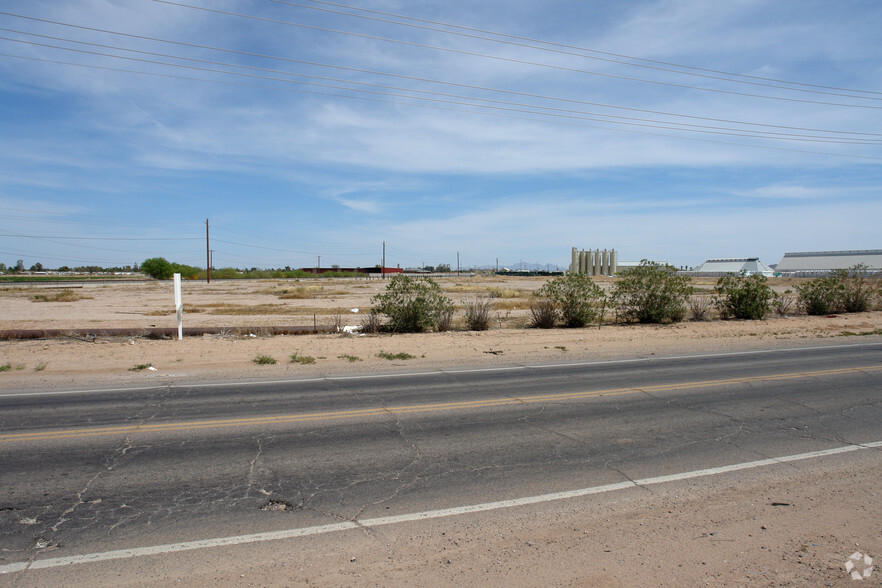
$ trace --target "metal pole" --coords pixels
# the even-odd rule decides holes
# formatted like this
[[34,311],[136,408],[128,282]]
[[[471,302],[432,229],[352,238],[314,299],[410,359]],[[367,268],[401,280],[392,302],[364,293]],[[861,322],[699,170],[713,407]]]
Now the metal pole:
[[382,260],[381,273],[382,279],[385,279],[386,256],[386,244],[384,240],[382,246],[383,247],[382,252]]

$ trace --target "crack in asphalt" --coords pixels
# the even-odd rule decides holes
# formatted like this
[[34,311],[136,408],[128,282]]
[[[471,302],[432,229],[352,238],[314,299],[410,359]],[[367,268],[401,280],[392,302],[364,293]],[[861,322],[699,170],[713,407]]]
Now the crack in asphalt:
[[[399,482],[406,471],[419,462],[422,457],[422,453],[419,447],[406,434],[400,417],[388,408],[384,399],[382,407],[385,412],[391,417],[398,437],[408,446],[412,449],[412,457],[409,463],[398,469],[393,476],[391,480]],[[421,478],[420,473],[415,473],[410,481],[398,484],[394,490],[389,494],[373,502],[363,505],[352,518],[352,521],[356,523],[366,509],[370,507],[379,505],[391,500],[398,496],[402,491],[412,488],[418,483]]]

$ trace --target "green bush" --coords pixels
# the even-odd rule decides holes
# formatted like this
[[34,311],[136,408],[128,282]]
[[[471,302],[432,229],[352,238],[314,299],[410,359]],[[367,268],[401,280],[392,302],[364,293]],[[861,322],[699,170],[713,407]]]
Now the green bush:
[[689,277],[678,275],[674,267],[653,262],[642,260],[639,266],[626,270],[614,288],[612,297],[625,319],[645,323],[660,323],[679,322],[685,317],[688,303],[693,292]]
[[575,273],[569,273],[554,278],[537,290],[536,297],[550,301],[566,327],[579,328],[601,319],[606,305],[606,296],[603,290],[587,275]]
[[738,275],[730,274],[719,279],[715,288],[715,303],[723,318],[729,318],[755,320],[764,319],[769,310],[770,306],[776,295],[768,284],[768,279],[761,274],[754,274],[747,276],[743,271]]
[[868,277],[868,267],[863,264],[858,264],[848,269],[833,270],[830,276],[815,279],[796,287],[800,306],[810,315],[824,315],[832,313],[862,312],[870,309],[876,296],[875,290]]
[[372,312],[384,314],[389,320],[389,328],[394,332],[420,332],[438,326],[439,322],[453,310],[453,302],[442,294],[440,286],[431,278],[413,277],[400,274],[392,277],[384,293],[375,295],[371,300]]
[[842,289],[841,312],[866,312],[873,303],[876,293],[867,276],[869,267],[860,263],[847,270],[835,270],[832,275],[842,283]]
[[162,257],[146,259],[141,265],[141,272],[153,278],[162,280],[171,278],[175,272],[174,272],[172,264]]
[[814,279],[804,284],[796,286],[799,306],[808,314],[817,316],[830,314],[836,312],[841,298],[841,285],[835,277],[823,277]]

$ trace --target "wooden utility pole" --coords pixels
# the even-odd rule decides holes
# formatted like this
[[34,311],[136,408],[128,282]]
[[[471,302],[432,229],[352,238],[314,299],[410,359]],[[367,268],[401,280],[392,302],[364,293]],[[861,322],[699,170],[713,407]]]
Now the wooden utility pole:
[[207,264],[206,275],[207,279],[207,283],[210,283],[211,275],[211,255],[209,241],[209,220],[207,217],[205,222],[206,226],[206,248]]
[[457,252],[457,274],[459,277],[460,273],[460,254],[461,253]]

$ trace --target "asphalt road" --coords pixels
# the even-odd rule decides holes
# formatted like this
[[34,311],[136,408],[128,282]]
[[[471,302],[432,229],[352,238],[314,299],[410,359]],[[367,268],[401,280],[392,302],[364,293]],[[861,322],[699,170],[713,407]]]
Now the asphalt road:
[[553,493],[882,440],[882,343],[548,366],[259,383],[40,393],[0,391],[0,572],[22,578],[16,564],[66,556],[354,521]]

